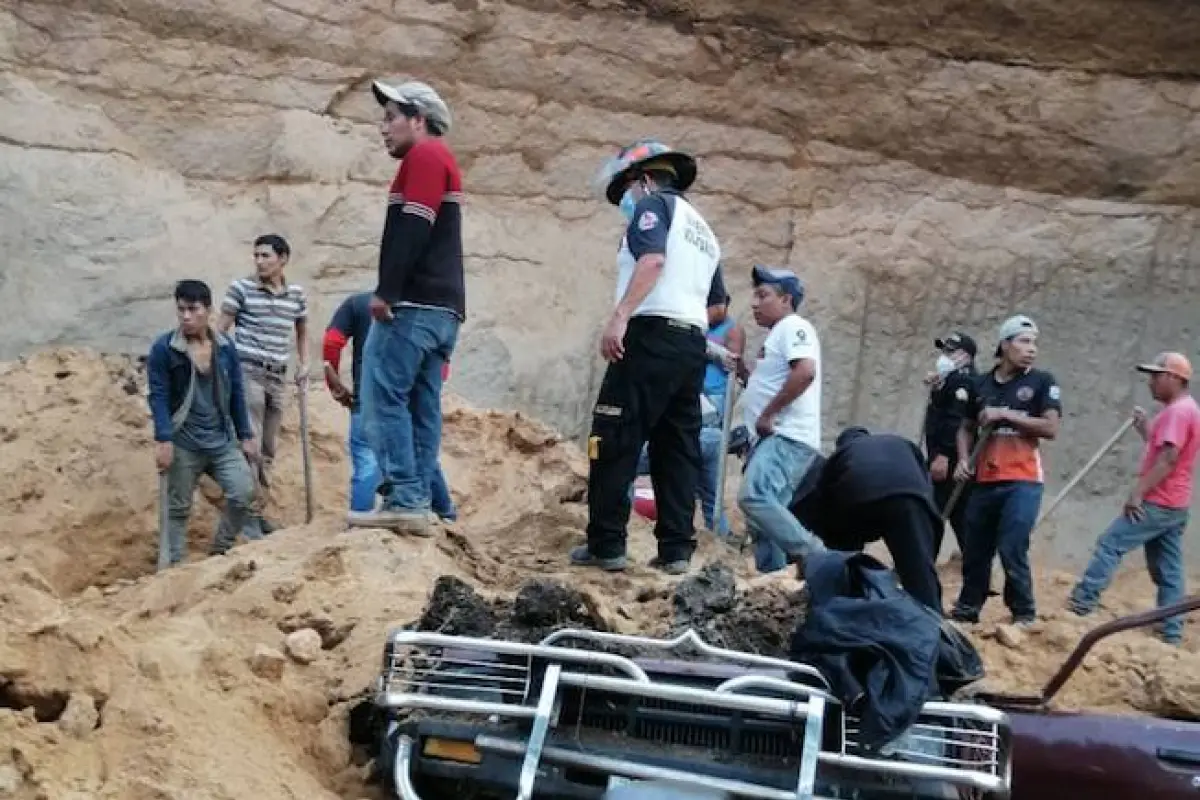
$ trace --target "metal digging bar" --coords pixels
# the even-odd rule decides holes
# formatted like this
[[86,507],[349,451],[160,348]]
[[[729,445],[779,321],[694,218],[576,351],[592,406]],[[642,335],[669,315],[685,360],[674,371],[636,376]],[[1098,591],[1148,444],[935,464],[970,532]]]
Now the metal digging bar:
[[1200,595],[1195,595],[1175,604],[1115,619],[1094,628],[1084,635],[1063,664],[1047,683],[1039,695],[1009,695],[1001,693],[980,693],[976,696],[985,702],[1001,704],[1029,706],[1046,706],[1062,688],[1092,648],[1102,640],[1112,635],[1165,620],[1171,617],[1200,610]]

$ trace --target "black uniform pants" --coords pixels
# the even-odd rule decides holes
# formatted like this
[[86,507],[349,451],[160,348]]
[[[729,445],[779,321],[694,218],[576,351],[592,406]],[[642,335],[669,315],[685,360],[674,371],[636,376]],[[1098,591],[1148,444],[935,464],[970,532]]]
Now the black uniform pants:
[[[966,510],[972,485],[969,481],[959,495],[948,519],[953,531],[960,553],[965,553],[965,530]],[[943,481],[933,483],[934,504],[939,513],[944,512],[946,506],[955,490],[956,484],[952,477],[956,462],[952,460],[949,467],[948,478]],[[943,542],[944,530],[944,525],[936,529],[933,552],[935,560],[940,553]]]
[[625,357],[607,366],[596,402],[588,446],[590,465],[588,484],[589,520],[587,530],[589,552],[598,559],[624,555],[630,509],[629,487],[636,477],[639,456],[646,441],[657,510],[656,534],[659,558],[665,561],[688,560],[694,550],[694,510],[701,465],[699,434],[702,422],[699,398],[703,384],[706,342],[701,328],[656,317],[635,317],[630,320],[624,341]]
[[942,614],[941,586],[935,568],[935,556],[932,550],[936,525],[927,505],[919,498],[908,496],[894,496],[859,505],[853,508],[856,529],[869,533],[868,542],[882,538],[891,554],[895,572],[905,590],[917,601]]

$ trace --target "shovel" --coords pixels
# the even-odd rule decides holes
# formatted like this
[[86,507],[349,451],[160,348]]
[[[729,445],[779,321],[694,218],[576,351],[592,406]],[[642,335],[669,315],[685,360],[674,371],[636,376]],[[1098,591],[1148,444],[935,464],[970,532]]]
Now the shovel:
[[[941,515],[943,521],[948,520],[969,480],[965,481],[958,481]],[[988,426],[983,428],[975,445],[969,457],[968,463],[974,468],[984,445],[992,434],[992,428]]]
[[169,505],[168,478],[166,472],[161,472],[159,476],[159,532],[157,570],[162,571],[170,566],[169,527]]
[[314,501],[312,487],[312,476],[309,443],[307,406],[308,385],[306,381],[300,388],[298,399],[299,403],[300,428],[306,507],[306,524],[311,523],[314,516]]
[[1065,498],[1066,496],[1097,464],[1118,442],[1133,425],[1134,419],[1131,415],[1120,427],[1093,455],[1089,460],[1059,492],[1037,520],[1034,527],[1034,531],[1049,517]]

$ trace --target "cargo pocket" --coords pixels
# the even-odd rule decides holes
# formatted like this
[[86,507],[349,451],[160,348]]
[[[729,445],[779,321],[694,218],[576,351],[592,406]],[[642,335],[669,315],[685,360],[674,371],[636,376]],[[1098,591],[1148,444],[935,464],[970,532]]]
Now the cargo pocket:
[[632,436],[627,421],[629,415],[627,409],[619,406],[598,402],[594,407],[590,434],[588,439],[587,450],[589,459],[593,461],[610,461],[619,457],[627,448]]

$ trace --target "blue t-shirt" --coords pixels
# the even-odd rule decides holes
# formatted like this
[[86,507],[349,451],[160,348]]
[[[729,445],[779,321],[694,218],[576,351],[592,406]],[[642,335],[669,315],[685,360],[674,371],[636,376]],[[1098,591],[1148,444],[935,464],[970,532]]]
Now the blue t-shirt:
[[[703,388],[703,394],[723,396],[725,392],[728,378],[728,373],[723,366],[710,362],[706,364]],[[706,335],[708,339],[722,346],[726,346],[727,335],[733,326],[733,320],[727,317],[723,322],[709,329]]]
[[357,403],[360,388],[363,351],[365,343],[372,321],[369,308],[372,292],[363,292],[349,295],[337,308],[328,327],[337,330],[352,341],[352,390]]

